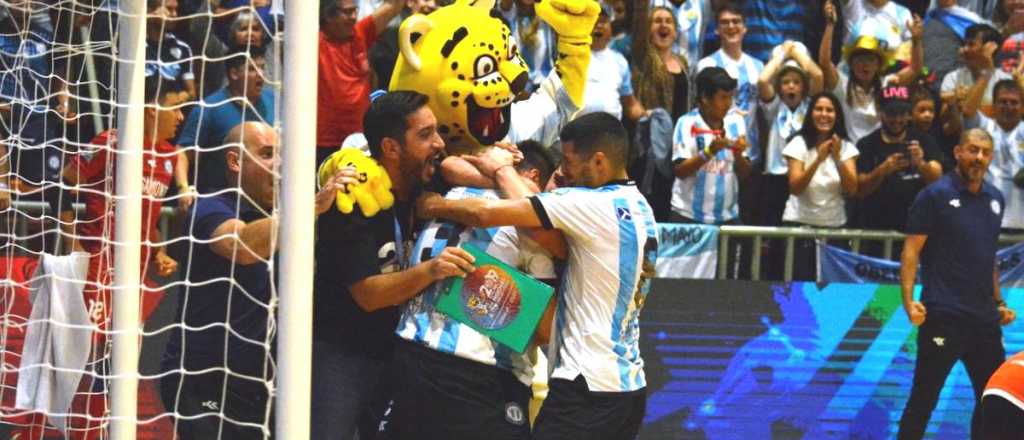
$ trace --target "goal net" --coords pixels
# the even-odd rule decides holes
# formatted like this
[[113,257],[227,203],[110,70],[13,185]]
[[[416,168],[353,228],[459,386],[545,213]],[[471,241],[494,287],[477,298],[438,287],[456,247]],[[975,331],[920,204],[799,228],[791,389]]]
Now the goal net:
[[[0,0],[0,305],[3,315],[0,337],[0,438],[111,438],[111,426],[118,418],[110,395],[118,380],[113,346],[128,336],[114,330],[117,298],[137,291],[117,283],[118,256],[139,253],[139,361],[133,379],[137,379],[137,438],[263,438],[272,434],[277,293],[272,238],[253,239],[254,225],[276,217],[280,176],[276,149],[262,149],[280,128],[282,28],[279,6],[268,0]],[[119,41],[130,24],[145,24],[144,50],[124,53]],[[119,85],[138,64],[144,81],[133,83],[131,94]],[[119,217],[120,208],[141,203],[141,218]],[[141,164],[141,173],[119,177],[118,168],[136,170]],[[133,233],[114,234],[122,220]],[[139,121],[137,126],[125,128],[126,120]]]

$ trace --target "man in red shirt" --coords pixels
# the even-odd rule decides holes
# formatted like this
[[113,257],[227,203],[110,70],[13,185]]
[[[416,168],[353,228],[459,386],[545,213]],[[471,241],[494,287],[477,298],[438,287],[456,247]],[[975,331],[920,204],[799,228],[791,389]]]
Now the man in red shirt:
[[371,90],[371,70],[368,58],[368,50],[386,28],[388,23],[401,12],[405,0],[385,0],[371,15],[356,21],[358,7],[355,0],[328,0],[321,12],[321,31],[319,37],[319,68],[317,118],[317,162],[318,166],[327,156],[339,149],[343,140],[352,133],[361,132],[363,116],[369,106],[369,94]]

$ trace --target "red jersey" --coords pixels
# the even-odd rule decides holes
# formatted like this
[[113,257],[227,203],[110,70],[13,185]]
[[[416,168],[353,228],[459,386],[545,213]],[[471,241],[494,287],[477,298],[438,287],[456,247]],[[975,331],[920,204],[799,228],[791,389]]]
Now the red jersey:
[[996,370],[988,381],[983,395],[996,395],[1004,398],[1024,411],[1024,350],[1011,357]]
[[[115,155],[110,154],[110,148],[116,147],[116,138],[111,131],[105,131],[94,138],[91,143],[98,146],[104,146],[87,158],[82,155],[76,156],[72,162],[77,172],[79,184],[88,190],[79,191],[80,198],[85,204],[85,215],[78,220],[77,232],[81,240],[82,247],[91,254],[97,255],[105,248],[103,238],[113,239],[114,233],[114,210],[112,194],[115,188]],[[143,158],[143,174],[142,225],[141,238],[144,242],[149,239],[159,220],[162,203],[172,180],[177,154],[175,147],[164,140],[158,143],[146,145]],[[143,244],[141,260],[144,268],[150,257],[149,246]]]
[[317,119],[317,146],[338,147],[349,134],[362,131],[363,116],[369,107],[369,95],[371,91],[371,72],[368,56],[369,47],[377,40],[377,31],[372,16],[367,16],[356,24],[351,38],[343,42],[331,42],[322,31],[319,36],[319,67]]

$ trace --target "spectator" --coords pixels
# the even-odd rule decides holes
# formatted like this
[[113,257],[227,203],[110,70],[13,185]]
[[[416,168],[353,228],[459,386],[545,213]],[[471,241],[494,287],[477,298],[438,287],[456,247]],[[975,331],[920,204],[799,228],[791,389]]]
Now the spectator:
[[746,154],[755,162],[760,159],[760,152],[757,119],[758,79],[765,64],[742,51],[743,39],[747,32],[744,18],[739,8],[727,2],[716,11],[717,33],[721,40],[721,49],[699,61],[696,69],[698,73],[708,67],[715,66],[726,70],[731,77],[738,82],[733,101],[735,111],[743,117],[746,125],[745,132],[750,149]]
[[[993,81],[994,76],[990,67],[985,69],[969,92],[963,108],[964,127],[969,128],[982,128],[992,137],[993,154],[986,181],[1001,192],[1004,198],[1004,213],[1001,226],[1006,233],[1024,233],[1024,190],[1016,182],[1024,164],[1024,155],[1019,148],[1024,142],[1024,124],[1021,119],[1024,114],[1024,91],[1020,82],[1012,79],[1005,79],[995,82],[994,86],[987,85]],[[993,119],[978,111],[980,98],[985,90],[992,90],[993,94],[991,100],[995,105],[995,114]],[[1020,69],[1015,74],[1020,81]],[[991,66],[991,56],[986,63]]]
[[750,0],[742,2],[742,9],[748,31],[744,43],[744,50],[753,57],[763,62],[769,62],[773,49],[785,41],[808,42],[814,41],[820,32],[820,26],[815,26],[813,18],[820,17],[820,2],[793,2],[789,0]]
[[687,60],[672,52],[672,45],[676,38],[677,28],[670,9],[662,7],[656,7],[647,12],[646,2],[638,2],[637,16],[635,28],[638,32],[634,35],[632,54],[634,90],[640,105],[646,109],[663,108],[671,114],[674,121],[687,112],[688,105],[688,91],[689,85]]
[[[804,125],[809,105],[808,96],[820,93],[822,86],[822,72],[810,57],[806,47],[799,42],[787,41],[775,48],[773,56],[762,71],[758,81],[759,102],[764,123],[769,128],[766,145],[764,174],[759,181],[759,202],[757,224],[767,226],[781,226],[783,210],[789,193],[787,175],[789,169],[783,155],[783,149],[787,143]],[[842,130],[845,137],[845,123]]]
[[427,106],[428,97],[415,92],[400,91],[386,93],[372,103],[362,123],[372,156],[379,161],[393,183],[394,207],[367,219],[360,213],[345,215],[332,208],[319,219],[317,226],[313,369],[312,438],[350,438],[359,426],[360,438],[372,438],[390,396],[383,371],[390,363],[399,315],[398,307],[433,283],[471,268],[471,259],[464,250],[453,248],[433,259],[412,267],[408,266],[413,235],[412,197],[432,178],[444,152],[444,144],[437,130],[436,118]]
[[708,21],[712,18],[713,4],[719,2],[716,0],[650,0],[651,7],[663,7],[669,9],[676,21],[676,38],[672,51],[677,54],[684,57],[691,66],[703,57],[704,36],[708,26]]
[[[390,79],[399,53],[398,36],[398,27],[389,26],[380,36],[376,43],[371,46],[369,54],[369,59],[376,77],[376,87],[380,89],[389,89]],[[399,18],[403,21],[409,16],[415,14],[429,14],[437,8],[436,0],[406,0],[404,9]]]
[[[224,162],[223,139],[232,128],[243,122],[258,121],[274,125],[274,95],[272,90],[265,86],[263,71],[265,64],[264,54],[261,47],[252,47],[247,50],[243,48],[232,51],[224,62],[227,75],[227,85],[221,89],[203,99],[200,105],[189,114],[177,142],[180,151],[178,167],[178,173],[188,176],[193,173],[191,180],[196,188],[182,188],[179,179],[179,194],[196,193],[209,194],[227,186],[223,176]],[[193,200],[187,196],[179,200],[186,210]]]
[[737,196],[739,183],[750,175],[752,167],[746,151],[745,123],[740,115],[730,110],[737,83],[723,68],[713,66],[702,70],[696,78],[698,108],[681,117],[676,124],[673,136],[673,166],[677,178],[673,189],[671,222],[715,224],[735,224],[738,220]]
[[584,97],[584,107],[580,114],[596,112],[605,112],[613,115],[620,119],[624,116],[634,123],[642,117],[646,111],[633,94],[631,74],[629,64],[620,53],[608,48],[611,38],[611,20],[613,12],[607,3],[601,2],[601,11],[594,27],[591,46],[592,54],[588,72],[588,80]]
[[[6,15],[0,19],[0,140],[8,154],[5,158],[14,178],[8,180],[9,189],[19,200],[42,201],[48,204],[51,218],[59,216],[65,236],[72,237],[74,216],[71,207],[71,196],[59,188],[65,153],[61,139],[64,121],[70,114],[68,85],[62,78],[67,59],[56,55],[53,46],[53,35],[32,18],[37,6],[28,0],[14,0],[6,2]],[[59,236],[51,243],[45,243],[45,235],[43,247],[55,254],[61,242]]]
[[[943,169],[951,169],[955,164],[953,157],[952,148],[957,144],[957,140],[945,135],[943,126],[936,117],[939,102],[938,95],[923,85],[915,85],[910,88],[911,114],[911,127],[929,138],[930,142],[938,147],[941,158]],[[959,125],[960,117],[949,118]],[[959,132],[959,127],[952,130]]]
[[190,100],[197,98],[197,92],[192,61],[193,56],[191,47],[183,41],[179,39],[168,29],[178,16],[178,0],[147,0],[146,53],[146,76],[158,74],[164,79],[181,82],[184,86]]
[[1005,79],[1012,79],[1011,75],[1000,69],[996,69],[987,63],[987,57],[991,58],[993,53],[1001,45],[1001,36],[997,30],[986,24],[979,24],[968,27],[965,33],[965,38],[959,52],[965,66],[952,71],[943,78],[940,90],[942,99],[947,102],[955,99],[957,91],[969,89],[987,69],[992,70],[993,78],[982,100],[980,110],[988,117],[994,117],[994,110],[991,99],[993,95],[991,88],[999,81]]
[[229,26],[229,40],[224,42],[229,51],[236,49],[248,49],[254,47],[263,48],[266,61],[262,72],[266,81],[275,81],[277,77],[277,71],[280,60],[277,56],[277,52],[274,45],[269,43],[271,39],[260,21],[258,16],[249,11],[244,10],[235,15]]
[[825,90],[832,91],[843,103],[843,112],[847,119],[846,124],[851,142],[855,143],[868,134],[878,128],[879,122],[874,98],[882,86],[882,69],[888,58],[876,37],[864,36],[856,39],[853,44],[845,47],[843,55],[852,73],[852,78],[845,72],[836,68],[832,61],[832,43],[834,28],[837,18],[835,6],[828,0],[824,8],[826,20],[825,34],[820,45],[818,61],[823,73]]
[[992,7],[990,3],[989,11],[981,12],[976,9],[971,10],[983,17],[990,17],[992,21],[1001,31],[1002,35],[1007,36],[1012,36],[1024,32],[1024,1],[1018,0],[1000,0]]
[[520,53],[527,64],[530,77],[529,86],[526,91],[531,92],[537,88],[554,68],[556,44],[556,35],[552,28],[536,15],[534,9],[535,0],[501,0],[498,4],[501,12],[509,26],[513,36],[517,42]]
[[369,16],[356,21],[357,8],[355,0],[327,0],[321,11],[321,29],[319,39],[319,65],[317,113],[318,117],[317,138],[317,164],[339,149],[342,142],[347,136],[362,129],[362,118],[369,105],[369,95],[371,87],[371,73],[368,57],[369,48],[374,44],[389,22],[401,12],[402,0],[387,0]]
[[903,86],[889,86],[881,90],[878,100],[882,118],[881,127],[859,141],[856,145],[860,155],[857,160],[858,183],[857,194],[860,201],[857,226],[868,229],[901,230],[906,223],[907,211],[918,192],[928,184],[938,179],[942,171],[939,152],[922,133],[909,126],[911,105],[908,88]]
[[939,0],[935,8],[928,12],[923,31],[923,38],[924,54],[930,73],[941,79],[948,73],[964,65],[957,55],[948,48],[953,47],[958,47],[962,45],[967,27],[973,24],[988,22],[969,10],[958,5],[956,0]]
[[[787,144],[784,151],[788,164],[789,196],[782,219],[791,224],[824,228],[836,228],[844,226],[847,222],[844,197],[853,197],[857,191],[856,159],[859,151],[847,139],[841,105],[837,97],[826,91],[811,98],[812,105],[804,119],[800,132]],[[814,240],[799,240],[796,247],[794,280],[815,280],[816,252]]]
[[[957,168],[920,192],[912,206],[906,228],[907,233],[901,259],[901,286],[903,307],[911,323],[919,328],[917,336],[918,348],[911,391],[899,423],[898,440],[924,438],[927,425],[949,372],[958,361],[963,361],[973,388],[974,413],[971,423],[971,438],[982,438],[981,398],[986,383],[1006,357],[1000,325],[1009,325],[1017,316],[1004,302],[999,283],[999,268],[996,258],[999,225],[1004,214],[1003,198],[999,191],[983,180],[993,154],[992,139],[981,129],[966,130],[956,150]],[[919,302],[913,299],[919,260],[922,286]]]
[[613,9],[612,30],[612,38],[609,46],[620,53],[628,59],[630,58],[630,49],[632,45],[632,35],[634,34],[633,21],[635,5],[631,2],[624,0],[612,0],[610,3]]
[[[484,433],[501,439],[530,439],[530,428],[527,417],[533,379],[533,362],[530,358],[537,345],[531,343],[523,354],[511,353],[487,336],[438,312],[436,308],[437,297],[448,284],[441,282],[432,285],[406,303],[397,331],[401,340],[395,349],[394,386],[396,391],[388,425],[388,439],[469,439]],[[554,283],[555,274],[553,260],[528,235],[517,232],[517,228],[509,226],[484,230],[467,227],[459,223],[434,220],[421,231],[412,255],[413,265],[444,252],[445,247],[469,243],[534,277]],[[536,193],[553,171],[554,163],[547,150],[536,142],[526,141],[519,144],[524,157],[516,167],[521,185]],[[457,187],[448,191],[445,200],[454,201],[465,198],[501,200],[497,190]],[[538,344],[546,343],[550,333],[550,322],[542,322],[535,332]],[[431,212],[418,202],[417,215],[423,218],[445,217]]]

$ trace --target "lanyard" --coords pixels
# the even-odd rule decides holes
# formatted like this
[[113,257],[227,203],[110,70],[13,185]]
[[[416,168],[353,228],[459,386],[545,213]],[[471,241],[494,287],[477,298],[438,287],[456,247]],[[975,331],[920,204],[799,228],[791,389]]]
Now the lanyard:
[[398,218],[398,209],[393,210],[395,250],[399,265],[400,270],[405,270],[408,265],[408,261],[406,258],[406,251],[400,224]]

